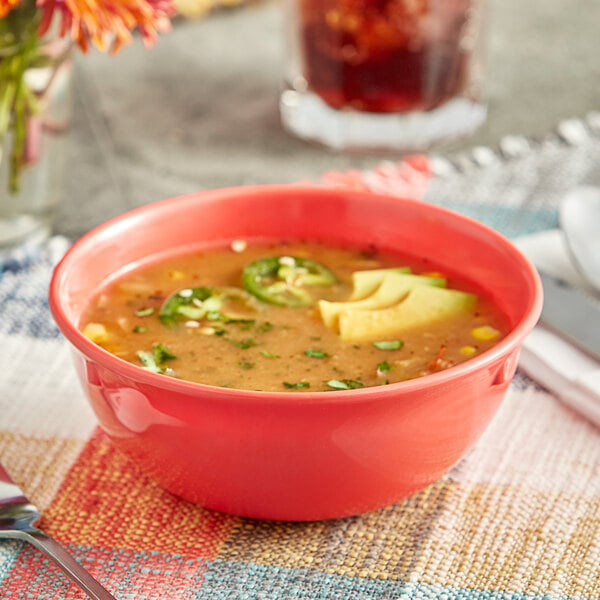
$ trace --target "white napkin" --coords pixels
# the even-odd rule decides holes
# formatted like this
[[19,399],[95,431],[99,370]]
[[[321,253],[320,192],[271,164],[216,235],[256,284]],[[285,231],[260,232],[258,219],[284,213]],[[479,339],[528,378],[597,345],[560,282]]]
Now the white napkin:
[[[524,341],[519,361],[520,367],[533,379],[552,392],[562,401],[600,427],[600,363],[578,349],[561,337],[539,323]],[[515,242],[522,252],[528,256],[537,267],[551,275],[561,278],[589,293],[595,292],[578,273],[571,262],[563,235],[560,230],[554,229],[519,238]],[[589,326],[600,326],[599,322]]]

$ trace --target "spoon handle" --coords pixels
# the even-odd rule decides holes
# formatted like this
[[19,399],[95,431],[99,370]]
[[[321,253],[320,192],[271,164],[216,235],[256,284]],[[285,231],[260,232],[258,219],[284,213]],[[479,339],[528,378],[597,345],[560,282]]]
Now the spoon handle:
[[0,537],[6,538],[19,539],[31,543],[44,553],[56,563],[88,596],[94,600],[118,600],[99,583],[85,568],[80,565],[66,549],[62,545],[42,531],[33,527],[26,530],[2,531]]

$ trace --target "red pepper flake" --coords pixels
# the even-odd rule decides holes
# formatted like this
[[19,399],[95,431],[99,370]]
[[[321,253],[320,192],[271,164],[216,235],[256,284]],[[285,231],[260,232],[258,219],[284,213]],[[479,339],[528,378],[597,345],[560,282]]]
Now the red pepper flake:
[[454,364],[453,361],[444,359],[443,356],[447,349],[445,345],[442,345],[438,353],[429,365],[427,369],[431,372],[434,372],[446,369]]

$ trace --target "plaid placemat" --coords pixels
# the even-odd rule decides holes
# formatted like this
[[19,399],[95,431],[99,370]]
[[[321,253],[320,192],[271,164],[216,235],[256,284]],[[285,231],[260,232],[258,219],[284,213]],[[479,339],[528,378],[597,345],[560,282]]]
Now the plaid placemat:
[[[17,257],[5,263],[0,281],[0,363],[3,367],[0,400],[0,461],[45,514],[39,526],[59,541],[119,599],[226,600],[365,600],[392,599],[531,600],[600,598],[600,440],[598,429],[560,403],[548,392],[518,373],[496,418],[472,451],[447,476],[415,496],[373,513],[344,519],[303,523],[252,520],[214,512],[174,497],[141,474],[130,460],[117,451],[98,428],[75,375],[68,348],[51,319],[47,304],[47,288],[54,260],[65,247],[55,238],[47,253]],[[54,599],[84,597],[83,593],[35,548],[13,541],[0,541],[0,598]],[[322,184],[361,186],[404,195],[408,191],[429,194],[436,186],[451,190],[486,177],[486,168],[479,168],[473,176],[451,171],[441,175],[432,160],[416,157],[395,165],[385,164],[370,173],[325,174]],[[516,207],[496,200],[492,203],[472,200],[466,208],[504,231],[524,222]],[[552,202],[543,206],[527,205],[526,210],[539,210],[540,220],[525,221],[539,228],[556,218]]]

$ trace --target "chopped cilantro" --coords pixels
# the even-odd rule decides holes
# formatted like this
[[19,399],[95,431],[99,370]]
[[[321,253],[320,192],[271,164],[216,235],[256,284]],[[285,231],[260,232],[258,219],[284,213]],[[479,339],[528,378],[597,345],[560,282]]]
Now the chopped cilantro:
[[229,340],[230,343],[235,346],[241,349],[247,349],[256,345],[256,342],[251,338],[246,338],[242,340]]
[[252,362],[244,361],[240,361],[237,363],[240,368],[247,370],[254,368],[255,364]]
[[309,357],[316,358],[328,358],[329,356],[330,355],[320,350],[308,349],[304,351],[304,354]]
[[265,351],[261,351],[260,353],[264,356],[268,358],[280,358],[280,355],[275,354]]
[[309,382],[300,382],[292,383],[284,381],[283,386],[289,389],[299,389],[311,387]]
[[384,350],[397,350],[403,347],[404,342],[399,340],[392,340],[388,341],[383,341],[373,342],[373,345],[379,349]]
[[143,326],[136,326],[133,328],[133,332],[136,333],[143,333],[148,331],[148,328]]
[[159,344],[154,345],[152,351],[153,355],[159,363],[167,360],[171,360],[176,358],[168,348],[168,347],[161,343],[157,343]]
[[326,382],[327,386],[333,389],[340,390],[355,389],[364,387],[363,383],[359,381],[350,379],[346,379],[340,380],[333,379]]
[[165,373],[164,362],[166,361],[176,359],[176,356],[172,354],[170,350],[164,344],[160,343],[153,346],[151,351],[138,351],[137,354],[144,368],[147,370],[158,373]]
[[145,307],[147,308],[140,309],[135,311],[135,315],[139,317],[144,317],[149,316],[153,314],[155,310],[153,307]]
[[256,322],[255,319],[235,318],[226,318],[225,321],[226,324],[234,324],[238,325],[241,330],[249,330],[253,328]]
[[267,321],[257,327],[256,331],[259,333],[265,333],[271,331],[273,328],[273,324]]
[[382,361],[384,362],[378,363],[377,368],[378,372],[388,372],[392,369],[387,361]]

